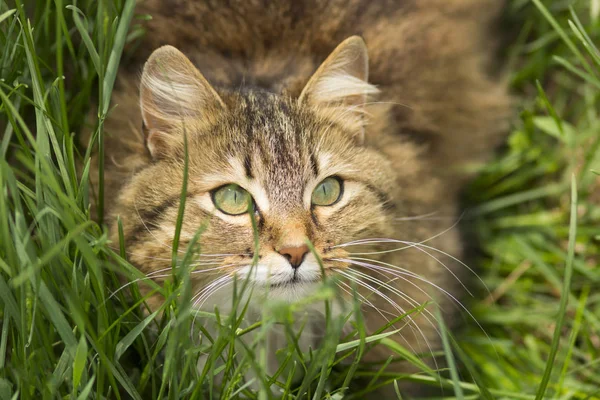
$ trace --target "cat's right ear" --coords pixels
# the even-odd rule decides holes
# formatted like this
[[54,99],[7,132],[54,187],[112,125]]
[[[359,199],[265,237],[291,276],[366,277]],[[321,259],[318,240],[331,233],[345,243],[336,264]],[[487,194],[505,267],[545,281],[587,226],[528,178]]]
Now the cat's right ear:
[[364,134],[364,126],[366,122],[366,114],[365,105],[369,97],[379,92],[375,86],[368,83],[368,54],[366,45],[362,38],[353,35],[337,46],[312,76],[302,91],[298,100],[300,104],[307,104],[312,106],[321,114],[333,120],[352,131],[362,141]]
[[172,146],[182,142],[182,133],[188,123],[203,120],[208,122],[220,114],[226,107],[220,97],[204,77],[186,56],[177,49],[171,46],[163,46],[153,52],[144,66],[140,86],[140,104],[148,148],[153,157],[159,157],[167,153]]

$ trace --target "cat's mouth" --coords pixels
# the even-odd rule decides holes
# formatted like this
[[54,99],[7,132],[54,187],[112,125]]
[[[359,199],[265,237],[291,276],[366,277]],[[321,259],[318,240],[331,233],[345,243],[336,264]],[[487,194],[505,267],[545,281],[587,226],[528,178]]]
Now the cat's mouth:
[[287,280],[273,283],[271,283],[268,285],[271,290],[276,289],[283,289],[295,287],[302,285],[307,285],[319,283],[321,279],[311,279],[301,278],[295,275],[291,278]]

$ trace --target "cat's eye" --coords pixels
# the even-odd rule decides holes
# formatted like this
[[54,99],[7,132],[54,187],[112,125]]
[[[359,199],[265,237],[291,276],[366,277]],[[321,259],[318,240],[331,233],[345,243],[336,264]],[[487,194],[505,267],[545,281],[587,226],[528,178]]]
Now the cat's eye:
[[328,177],[319,183],[312,193],[311,202],[313,205],[320,206],[330,206],[336,203],[340,199],[342,192],[342,185],[341,180],[335,177]]
[[252,205],[252,197],[246,190],[235,184],[228,184],[213,191],[212,196],[213,202],[217,208],[225,214],[234,215],[240,215],[246,213]]

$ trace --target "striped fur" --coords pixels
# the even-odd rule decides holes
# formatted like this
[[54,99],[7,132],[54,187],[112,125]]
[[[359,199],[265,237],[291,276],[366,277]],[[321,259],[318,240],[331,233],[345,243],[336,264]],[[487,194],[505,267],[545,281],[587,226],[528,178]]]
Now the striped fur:
[[[154,15],[147,25],[148,34],[131,64],[123,67],[113,101],[118,104],[106,122],[106,186],[113,240],[117,239],[115,216],[121,216],[130,260],[144,273],[160,282],[166,278],[159,272],[170,266],[170,255],[182,181],[183,133],[188,139],[189,179],[181,248],[185,248],[199,227],[206,227],[201,237],[198,272],[192,275],[199,305],[211,308],[228,297],[226,276],[251,274],[258,287],[270,278],[274,283],[286,281],[291,274],[288,262],[275,251],[282,246],[310,240],[328,273],[358,280],[368,328],[372,332],[396,314],[432,299],[432,293],[447,312],[463,291],[464,267],[444,253],[460,259],[463,246],[454,225],[459,216],[458,195],[466,177],[461,171],[465,164],[484,161],[499,142],[506,125],[509,104],[503,80],[490,77],[487,67],[493,62],[494,41],[489,29],[503,2],[494,0],[405,0],[395,1],[343,0],[259,1],[239,2],[237,6],[218,0],[150,0],[140,3],[139,12]],[[210,193],[214,188],[233,182],[247,189],[255,199],[259,242],[259,269],[252,273],[248,267],[254,255],[254,239],[250,217],[225,215],[214,208]],[[439,347],[438,335],[426,312],[414,316],[414,326],[396,339],[418,353]],[[310,196],[317,183],[329,176],[337,176],[345,182],[342,200],[330,207],[311,207]],[[308,284],[272,290],[269,294],[289,301],[303,298],[313,287]],[[317,260],[312,254],[297,271],[307,282],[320,276]],[[365,358],[384,361],[390,355],[377,346]],[[141,78],[141,95],[136,90],[141,63],[150,55]],[[373,254],[391,244],[403,251]],[[155,296],[150,303],[155,307],[163,300]]]

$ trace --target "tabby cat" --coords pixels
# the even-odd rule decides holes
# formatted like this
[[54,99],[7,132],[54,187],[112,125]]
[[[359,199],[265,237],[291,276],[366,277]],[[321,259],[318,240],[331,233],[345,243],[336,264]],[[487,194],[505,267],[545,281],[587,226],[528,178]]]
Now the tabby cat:
[[[509,104],[504,81],[491,77],[496,45],[492,29],[504,2],[499,0],[293,0],[286,1],[148,0],[139,3],[137,13],[150,14],[145,36],[130,62],[122,67],[112,102],[117,105],[106,122],[106,196],[113,241],[119,241],[115,218],[120,216],[130,262],[160,283],[167,278],[184,173],[185,140],[189,159],[187,195],[179,248],[185,248],[202,225],[198,268],[192,274],[196,306],[212,310],[216,304],[228,303],[235,278],[248,278],[254,287],[252,306],[258,314],[264,297],[292,301],[305,298],[318,287],[323,275],[340,277],[340,296],[348,299],[352,284],[358,288],[367,327],[371,333],[396,316],[434,298],[446,312],[465,290],[461,285],[467,271],[459,262],[463,248],[455,223],[459,217],[458,197],[470,164],[486,161],[506,130]],[[393,337],[416,353],[438,348],[439,337],[431,312],[412,315],[412,332]],[[365,358],[371,360],[388,358],[384,348],[375,347]],[[163,300],[158,294],[148,301],[156,309]],[[255,254],[253,219],[256,224],[259,247]]]

